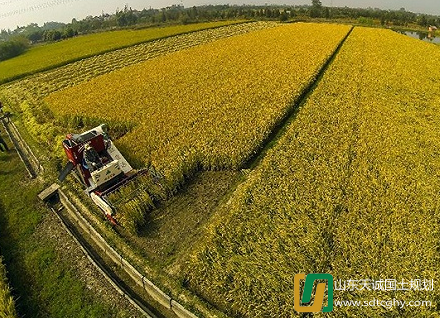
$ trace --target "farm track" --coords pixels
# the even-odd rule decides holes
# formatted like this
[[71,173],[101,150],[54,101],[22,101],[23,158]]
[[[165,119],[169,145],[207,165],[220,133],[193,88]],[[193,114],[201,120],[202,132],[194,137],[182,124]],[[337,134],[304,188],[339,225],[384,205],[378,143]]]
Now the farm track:
[[298,112],[307,99],[317,86],[325,73],[338,54],[343,45],[353,31],[354,27],[351,28],[345,37],[341,41],[332,54],[327,60],[309,84],[300,95],[293,103],[290,109],[263,142],[259,151],[244,164],[244,169],[253,169],[258,166],[261,161],[265,156],[269,149],[273,147],[286,130],[290,122],[291,122],[295,119]]

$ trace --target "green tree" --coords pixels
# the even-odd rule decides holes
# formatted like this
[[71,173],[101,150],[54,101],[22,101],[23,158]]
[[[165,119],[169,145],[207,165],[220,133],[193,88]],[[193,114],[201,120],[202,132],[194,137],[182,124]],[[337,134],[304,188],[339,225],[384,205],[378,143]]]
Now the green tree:
[[280,14],[279,19],[281,22],[284,22],[288,20],[288,14],[284,11]]
[[323,16],[322,15],[322,4],[320,0],[312,0],[312,6],[310,12],[310,17],[314,18]]
[[43,38],[43,31],[39,30],[35,31],[34,31],[28,34],[27,38],[33,43],[35,43],[42,40]]
[[289,11],[290,18],[292,18],[296,16],[296,14],[293,8],[290,8],[290,13]]
[[2,42],[0,42],[0,61],[8,59],[17,56],[21,54],[28,48],[29,44],[28,39],[24,38],[23,36],[19,36],[8,41]]
[[43,40],[46,41],[57,41],[61,39],[62,37],[62,33],[58,30],[45,30],[43,34]]
[[64,38],[70,38],[74,36],[75,36],[75,32],[72,28],[68,27],[70,28],[65,29],[62,36]]
[[428,21],[426,15],[422,15],[419,20],[418,23],[419,21],[419,25],[426,27],[428,25]]
[[265,10],[265,14],[266,18],[272,18],[272,10],[269,8]]

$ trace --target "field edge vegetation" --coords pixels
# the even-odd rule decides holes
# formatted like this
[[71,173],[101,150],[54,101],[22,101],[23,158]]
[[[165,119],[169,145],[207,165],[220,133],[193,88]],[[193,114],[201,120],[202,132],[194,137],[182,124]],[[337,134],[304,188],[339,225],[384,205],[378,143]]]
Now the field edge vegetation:
[[8,284],[6,268],[3,261],[3,259],[0,255],[0,316],[3,318],[18,318],[15,306],[14,298],[11,294],[10,287]]
[[55,318],[74,317],[102,317],[121,318],[130,316],[125,308],[116,308],[111,305],[107,296],[103,298],[97,295],[102,295],[102,290],[93,293],[90,286],[84,280],[83,274],[76,272],[72,264],[78,264],[79,258],[71,259],[71,250],[64,250],[62,244],[67,242],[64,238],[60,241],[61,236],[68,237],[67,233],[57,234],[64,229],[59,224],[53,225],[49,211],[36,196],[42,190],[42,183],[36,179],[32,180],[26,177],[26,171],[18,156],[13,150],[7,153],[0,152],[0,225],[1,229],[0,240],[0,246],[4,263],[8,271],[8,280],[11,287],[11,292],[15,299],[15,308],[18,316],[47,317]]

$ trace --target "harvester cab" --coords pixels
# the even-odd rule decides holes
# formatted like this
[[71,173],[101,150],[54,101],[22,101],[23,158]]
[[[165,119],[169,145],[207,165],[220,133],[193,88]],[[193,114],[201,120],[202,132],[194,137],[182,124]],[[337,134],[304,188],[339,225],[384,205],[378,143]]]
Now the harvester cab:
[[116,147],[106,132],[106,126],[103,124],[80,134],[68,134],[62,144],[67,157],[69,161],[60,174],[58,178],[61,183],[70,172],[74,171],[80,181],[86,188],[86,193],[90,196],[93,201],[104,213],[107,218],[114,224],[116,224],[114,217],[114,209],[111,204],[107,199],[108,195],[119,188],[140,173],[135,171]]

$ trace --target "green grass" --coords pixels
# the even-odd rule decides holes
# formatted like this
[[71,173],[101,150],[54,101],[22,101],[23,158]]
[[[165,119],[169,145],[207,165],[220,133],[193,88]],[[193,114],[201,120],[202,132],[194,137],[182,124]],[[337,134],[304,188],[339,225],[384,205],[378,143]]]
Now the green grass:
[[0,63],[0,84],[45,70],[47,70],[73,62],[88,57],[137,44],[171,36],[195,31],[243,22],[244,21],[220,21],[212,22],[164,27],[157,27],[138,30],[122,30],[91,34],[77,37],[62,41],[34,47],[23,54],[17,57],[4,61]]
[[64,231],[61,227],[49,235],[42,225],[49,212],[37,198],[37,193],[41,190],[42,186],[38,181],[26,179],[26,174],[23,165],[16,154],[11,152],[6,154],[0,152],[0,245],[13,293],[16,298],[17,309],[20,316],[25,317],[123,317],[126,312],[122,309],[118,310],[109,308],[98,296],[94,296],[78,278],[78,275],[72,267],[72,261],[60,254],[57,239],[54,235],[57,231]]
[[10,292],[10,289],[7,281],[6,274],[6,270],[4,264],[2,263],[2,259],[0,256],[0,317],[5,318],[13,318],[17,317],[14,300]]

